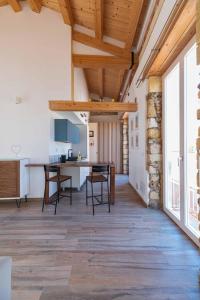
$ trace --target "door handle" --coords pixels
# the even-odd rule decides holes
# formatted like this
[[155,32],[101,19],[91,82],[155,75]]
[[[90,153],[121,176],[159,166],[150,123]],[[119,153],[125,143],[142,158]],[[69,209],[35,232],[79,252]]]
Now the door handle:
[[178,168],[180,166],[180,162],[184,161],[183,160],[183,155],[180,155],[177,160],[178,162]]

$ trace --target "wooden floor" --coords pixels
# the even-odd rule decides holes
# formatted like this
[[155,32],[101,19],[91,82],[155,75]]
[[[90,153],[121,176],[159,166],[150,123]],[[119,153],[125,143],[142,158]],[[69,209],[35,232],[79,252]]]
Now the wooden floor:
[[13,262],[13,300],[38,300],[44,288],[69,286],[75,290],[83,292],[94,292],[98,293],[107,292],[111,294],[118,293],[118,297],[112,299],[124,299],[122,295],[126,295],[131,291],[134,297],[130,299],[158,299],[191,300],[200,299],[198,280],[199,262],[199,257],[197,248],[171,221],[163,212],[145,208],[137,195],[127,183],[127,177],[117,176],[116,205],[110,209],[112,214],[108,215],[106,206],[96,207],[96,214],[93,218],[91,207],[85,207],[85,192],[75,193],[73,197],[73,206],[69,207],[69,200],[62,199],[56,216],[53,215],[53,207],[48,207],[42,215],[41,210],[41,204],[37,201],[31,201],[24,203],[20,209],[16,208],[14,202],[0,203],[0,256],[12,256]]

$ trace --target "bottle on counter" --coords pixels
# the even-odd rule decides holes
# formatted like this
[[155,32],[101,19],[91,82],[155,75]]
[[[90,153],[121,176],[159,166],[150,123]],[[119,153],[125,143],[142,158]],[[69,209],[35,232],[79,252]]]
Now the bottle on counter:
[[77,159],[79,161],[81,161],[82,158],[81,155],[80,151],[79,151]]

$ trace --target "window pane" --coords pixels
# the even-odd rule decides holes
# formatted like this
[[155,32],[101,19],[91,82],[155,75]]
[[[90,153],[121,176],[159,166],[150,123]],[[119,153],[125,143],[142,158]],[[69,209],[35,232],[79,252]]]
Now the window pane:
[[197,88],[199,77],[200,67],[196,63],[196,45],[194,45],[187,53],[185,56],[185,84],[186,106],[186,168],[186,198],[185,196],[186,204],[186,225],[192,230],[199,234],[198,225],[198,221],[197,184],[196,180],[197,170],[196,147],[196,139],[198,135],[198,131],[199,121],[197,121],[197,111],[198,107],[197,92],[198,92]]

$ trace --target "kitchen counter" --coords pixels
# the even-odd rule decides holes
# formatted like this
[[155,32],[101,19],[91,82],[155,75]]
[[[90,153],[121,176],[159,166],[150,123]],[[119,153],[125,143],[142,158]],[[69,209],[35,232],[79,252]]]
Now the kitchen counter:
[[[109,165],[110,169],[110,189],[111,203],[114,204],[115,200],[115,164],[112,162],[94,162],[88,161],[82,160],[84,161],[67,161],[64,163],[56,162],[58,163],[52,163],[48,165],[55,165],[60,166],[61,170],[62,168],[62,173],[67,174],[65,175],[69,174],[72,169],[74,169],[74,173],[77,168],[88,168],[93,166],[104,165]],[[32,164],[27,164],[26,167],[44,167],[45,164],[39,163],[30,163]],[[72,173],[72,179],[73,181],[73,176],[75,176],[75,172],[74,175]],[[46,198],[46,203],[48,203],[48,198]]]
[[[73,167],[89,167],[101,165],[109,165],[110,167],[115,166],[113,162],[94,162],[83,160],[79,161],[67,161],[64,163],[59,162],[51,163],[49,165],[56,165],[62,167],[60,168]],[[28,167],[43,167],[43,166],[48,164],[42,163],[32,163],[25,165]]]

